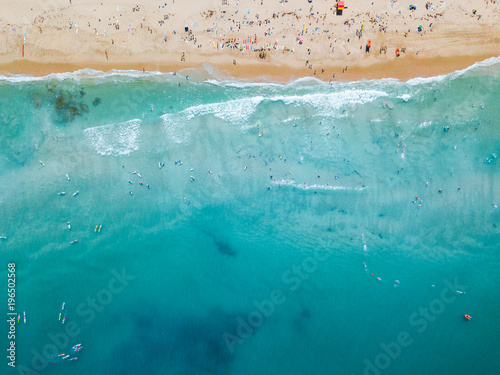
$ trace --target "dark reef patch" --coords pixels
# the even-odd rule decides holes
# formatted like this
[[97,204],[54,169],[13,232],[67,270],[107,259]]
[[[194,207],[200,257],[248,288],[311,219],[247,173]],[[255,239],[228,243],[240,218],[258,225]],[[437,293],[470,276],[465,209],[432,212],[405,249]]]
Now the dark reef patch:
[[110,366],[108,373],[119,374],[158,374],[162,373],[175,374],[229,374],[233,358],[223,338],[224,332],[234,332],[237,324],[237,315],[226,313],[222,311],[212,311],[205,316],[184,316],[172,317],[153,309],[149,309],[148,314],[144,314],[144,310],[134,313],[132,317],[134,323],[129,341],[124,342],[113,351],[109,362]]

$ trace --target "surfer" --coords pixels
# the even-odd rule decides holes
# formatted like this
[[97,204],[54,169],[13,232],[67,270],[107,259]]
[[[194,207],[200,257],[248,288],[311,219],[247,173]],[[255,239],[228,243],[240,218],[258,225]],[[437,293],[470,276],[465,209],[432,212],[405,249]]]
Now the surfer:
[[59,192],[58,195],[60,196],[64,196],[65,194],[65,192]]
[[79,193],[79,191],[77,191],[74,193],[73,194],[74,197],[78,195]]
[[79,241],[76,239],[72,241],[71,240],[71,244],[77,243]]
[[71,229],[71,226],[69,220],[67,223],[68,229]]

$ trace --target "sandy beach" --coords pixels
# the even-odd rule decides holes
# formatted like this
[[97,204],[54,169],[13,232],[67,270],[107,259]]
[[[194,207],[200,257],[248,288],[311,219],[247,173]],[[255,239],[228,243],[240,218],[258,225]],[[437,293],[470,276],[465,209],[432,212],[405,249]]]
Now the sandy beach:
[[[2,12],[0,19],[0,73],[43,75],[53,72],[65,72],[88,68],[106,71],[113,69],[130,69],[168,72],[191,68],[207,67],[223,76],[284,81],[303,76],[313,76],[325,80],[352,80],[389,77],[402,79],[448,73],[471,65],[475,62],[500,55],[500,6],[497,2],[464,0],[417,3],[415,11],[409,8],[415,2],[407,0],[368,1],[346,1],[342,15],[336,14],[336,2],[323,0],[304,1],[260,0],[201,0],[191,3],[184,1],[151,1],[139,3],[129,1],[105,2],[87,0],[15,1],[0,0]],[[401,57],[395,57],[398,48]]]

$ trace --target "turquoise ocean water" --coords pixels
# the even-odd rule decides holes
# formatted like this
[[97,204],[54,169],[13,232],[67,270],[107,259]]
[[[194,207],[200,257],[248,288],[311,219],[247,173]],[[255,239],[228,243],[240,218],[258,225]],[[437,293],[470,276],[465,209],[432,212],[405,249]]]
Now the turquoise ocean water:
[[[406,81],[384,80],[329,84],[305,78],[284,85],[217,80],[196,81],[196,75],[125,72],[103,73],[88,71],[37,78],[0,77],[0,232],[1,282],[7,286],[7,262],[16,263],[16,312],[21,312],[21,322],[16,325],[16,369],[8,367],[8,323],[2,331],[2,374],[274,374],[500,374],[499,252],[500,198],[499,164],[500,146],[500,59],[491,59],[463,71],[444,76]],[[83,349],[77,352],[70,348],[81,342]],[[0,310],[7,314],[7,295]]]

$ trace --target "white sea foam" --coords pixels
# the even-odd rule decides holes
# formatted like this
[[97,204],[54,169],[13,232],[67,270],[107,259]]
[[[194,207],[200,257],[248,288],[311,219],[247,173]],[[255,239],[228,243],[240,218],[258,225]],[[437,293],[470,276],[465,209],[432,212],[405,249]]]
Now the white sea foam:
[[189,107],[176,114],[165,114],[160,117],[164,120],[165,129],[170,139],[177,143],[183,143],[188,142],[191,135],[187,122],[196,117],[207,115],[212,115],[225,121],[232,123],[239,123],[241,131],[253,126],[246,122],[256,110],[257,106],[265,99],[261,96],[239,99],[221,102],[205,104]]
[[371,90],[352,90],[324,94],[326,93],[313,94],[269,97],[257,96],[220,102],[205,104],[189,107],[176,114],[165,114],[161,116],[165,125],[165,129],[172,140],[177,143],[183,143],[189,140],[190,136],[187,121],[199,116],[212,115],[229,123],[238,124],[242,132],[252,126],[248,121],[252,115],[256,112],[257,108],[263,101],[268,100],[275,102],[280,101],[287,105],[299,106],[304,105],[309,105],[316,108],[318,114],[325,116],[339,115],[338,111],[348,105],[368,103],[380,97],[388,96],[386,92]]
[[139,149],[139,144],[141,120],[137,119],[129,121],[84,129],[84,135],[98,154],[105,156],[112,156],[127,155]]
[[66,80],[79,80],[83,78],[97,78],[120,77],[136,78],[158,76],[172,76],[174,73],[163,73],[155,71],[151,72],[142,72],[134,70],[112,70],[108,72],[104,72],[99,70],[89,69],[84,69],[73,72],[57,73],[52,73],[46,76],[37,77],[26,75],[0,75],[0,81],[4,81],[13,83],[38,81],[53,80],[63,81]]
[[283,84],[278,83],[266,82],[255,82],[239,81],[228,79],[220,80],[211,79],[203,82],[217,86],[225,87],[240,88],[266,87],[283,87]]
[[[151,71],[145,72],[134,70],[113,70],[106,72],[90,69],[83,69],[74,72],[58,73],[53,73],[46,76],[37,77],[26,75],[0,75],[0,81],[10,82],[14,83],[49,80],[78,80],[82,78],[130,77],[128,78],[153,77],[162,77],[169,78],[173,76],[174,72],[168,72],[164,73],[156,71]],[[467,68],[453,72],[447,75],[441,75],[423,78],[421,77],[411,79],[405,82],[396,79],[388,78],[378,80],[360,81],[369,84],[392,84],[397,82],[404,83],[414,86],[429,83],[440,82],[447,77],[452,79],[460,76],[469,71],[480,68],[489,67],[500,63],[500,56],[489,58],[480,62],[475,63]],[[329,85],[329,83],[320,80],[314,77],[302,77],[288,83],[282,84],[270,82],[249,82],[225,77],[204,65],[203,69],[212,76],[216,80],[208,80],[207,83],[235,87],[276,86],[287,86],[301,84]],[[345,85],[350,86],[354,84],[359,84],[359,82],[335,82],[334,85]]]
[[441,82],[446,79],[455,79],[465,74],[470,71],[481,68],[489,67],[500,63],[500,56],[498,57],[493,57],[480,62],[475,63],[472,65],[464,69],[456,71],[446,75],[441,75],[429,77],[419,77],[411,79],[406,82],[409,85],[414,86],[432,83],[437,83]]
[[314,184],[310,185],[305,183],[298,183],[294,180],[287,180],[281,179],[283,180],[273,181],[272,182],[273,185],[284,186],[290,186],[297,189],[306,190],[313,190],[336,191],[338,190],[343,191],[361,191],[366,189],[366,187],[356,187],[352,188],[344,186],[325,184],[327,185]]
[[181,114],[185,115],[188,120],[194,117],[211,114],[225,121],[231,122],[244,121],[248,119],[255,111],[257,107],[265,98],[261,96],[239,99],[222,102],[206,104],[190,107],[182,111]]
[[426,128],[434,124],[433,123],[432,121],[425,121],[418,126],[421,128]]
[[259,104],[266,100],[275,101],[273,102],[281,101],[285,104],[294,106],[309,105],[317,109],[318,115],[330,116],[335,115],[334,111],[342,108],[347,105],[368,103],[380,97],[389,96],[386,92],[371,90],[352,90],[339,92],[323,94],[314,94],[283,96],[275,96],[267,98],[262,96],[257,96],[220,102],[205,104],[189,107],[176,114],[165,114],[161,116],[165,124],[165,128],[171,139],[178,143],[182,143],[188,140],[190,136],[186,122],[196,117],[207,115],[212,115],[225,121],[231,123],[237,123],[242,131],[252,126],[247,122],[256,111]]
[[385,97],[389,95],[386,92],[374,90],[350,90],[323,94],[324,93],[288,96],[279,96],[271,97],[270,100],[275,101],[283,101],[284,104],[298,106],[309,105],[317,109],[319,115],[328,116],[332,115],[333,111],[338,110],[352,104],[363,104],[371,102],[380,97]]

